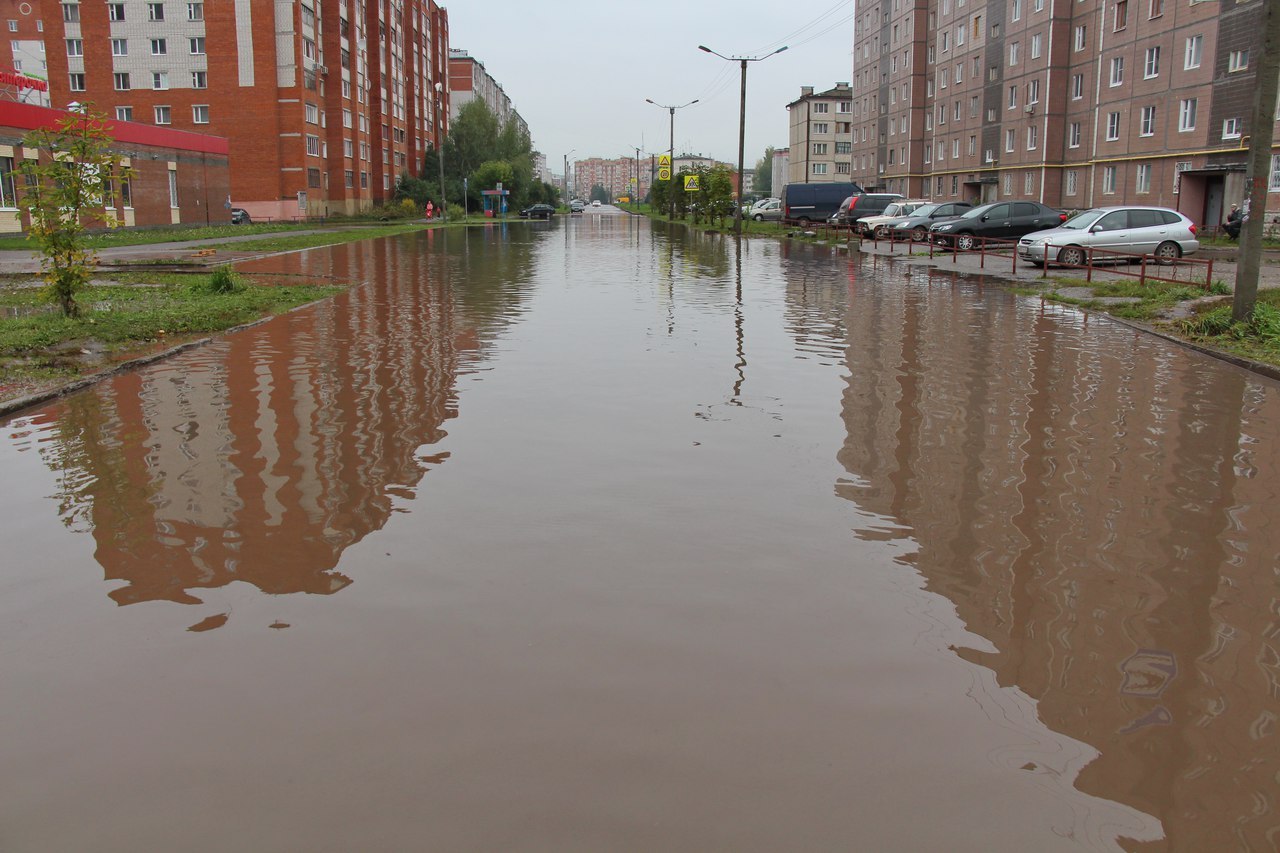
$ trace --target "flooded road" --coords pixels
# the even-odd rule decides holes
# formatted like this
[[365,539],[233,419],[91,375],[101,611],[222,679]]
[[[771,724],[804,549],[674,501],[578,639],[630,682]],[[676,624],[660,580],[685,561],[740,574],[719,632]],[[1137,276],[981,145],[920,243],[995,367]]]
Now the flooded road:
[[247,270],[361,281],[342,295],[0,423],[0,526],[7,553],[0,564],[1,849],[24,850],[1275,850],[1280,843],[1280,610],[1276,484],[1280,481],[1280,387],[1103,320],[965,280],[819,250],[666,231],[620,215],[431,233],[259,261]]

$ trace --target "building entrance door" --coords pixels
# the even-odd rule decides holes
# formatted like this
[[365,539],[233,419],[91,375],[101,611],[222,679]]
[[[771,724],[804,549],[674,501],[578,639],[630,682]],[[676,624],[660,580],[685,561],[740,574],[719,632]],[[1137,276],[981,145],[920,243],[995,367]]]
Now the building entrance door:
[[1224,179],[1221,175],[1207,176],[1203,226],[1207,228],[1217,228],[1221,226],[1224,218],[1223,204],[1225,192],[1224,185]]

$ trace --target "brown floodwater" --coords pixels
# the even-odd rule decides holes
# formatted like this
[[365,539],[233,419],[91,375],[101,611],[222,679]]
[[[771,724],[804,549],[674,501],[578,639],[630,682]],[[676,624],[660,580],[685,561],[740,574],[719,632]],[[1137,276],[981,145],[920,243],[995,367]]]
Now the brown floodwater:
[[968,279],[817,249],[668,231],[624,216],[411,235],[257,261],[245,269],[358,281],[349,292],[0,423],[0,687],[0,847],[6,851],[709,850],[1275,850],[1280,844],[1280,524],[1280,385],[1104,320]]

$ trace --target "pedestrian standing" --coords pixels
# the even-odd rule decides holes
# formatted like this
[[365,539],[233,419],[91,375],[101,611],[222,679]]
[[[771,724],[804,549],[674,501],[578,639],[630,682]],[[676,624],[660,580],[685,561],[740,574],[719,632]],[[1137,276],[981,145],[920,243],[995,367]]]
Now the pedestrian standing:
[[425,210],[425,215],[427,220],[429,221],[433,219],[434,209],[433,203],[429,198],[426,203]]

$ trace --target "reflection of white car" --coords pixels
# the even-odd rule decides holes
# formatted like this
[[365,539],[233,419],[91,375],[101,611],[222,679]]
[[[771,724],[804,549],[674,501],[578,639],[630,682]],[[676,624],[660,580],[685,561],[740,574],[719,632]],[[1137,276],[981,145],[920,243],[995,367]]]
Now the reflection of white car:
[[600,207],[602,203],[598,200],[593,200],[592,202],[592,206],[595,207]]

